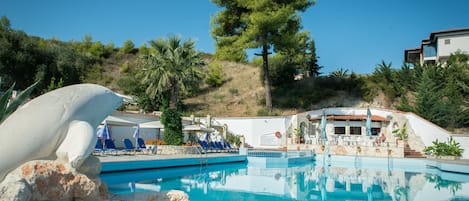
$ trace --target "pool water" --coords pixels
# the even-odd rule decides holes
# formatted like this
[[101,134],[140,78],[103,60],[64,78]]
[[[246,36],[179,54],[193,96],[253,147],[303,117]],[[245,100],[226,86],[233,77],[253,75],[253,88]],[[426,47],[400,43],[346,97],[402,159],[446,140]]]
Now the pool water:
[[171,168],[129,172],[109,173],[102,174],[101,177],[107,184],[110,192],[117,194],[129,194],[137,192],[153,192],[166,191],[174,189],[181,190],[189,194],[191,201],[232,200],[243,201],[302,200],[306,201],[319,200],[395,200],[399,201],[416,200],[469,200],[469,175],[444,172],[430,168],[413,168],[394,166],[390,168],[386,165],[381,166],[359,167],[352,163],[335,164],[331,166],[324,164],[311,162],[283,167],[272,165],[268,167],[254,164],[243,163],[177,168]]

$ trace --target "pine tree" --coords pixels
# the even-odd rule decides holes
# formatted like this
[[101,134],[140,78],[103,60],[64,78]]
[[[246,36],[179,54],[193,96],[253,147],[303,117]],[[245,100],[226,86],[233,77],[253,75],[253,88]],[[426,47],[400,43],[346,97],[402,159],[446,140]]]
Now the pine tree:
[[289,1],[279,0],[254,0],[250,1],[238,0],[231,1],[221,0],[212,0],[217,6],[225,8],[217,13],[212,20],[212,35],[215,39],[216,43],[216,56],[225,55],[234,55],[227,57],[236,60],[245,58],[245,50],[248,48],[261,48],[261,53],[257,56],[262,56],[263,60],[263,65],[262,69],[264,77],[266,108],[271,112],[272,108],[271,85],[269,75],[268,55],[270,50],[281,50],[291,44],[301,27],[301,21],[298,12],[303,11],[313,4],[313,1],[305,0],[293,0]]

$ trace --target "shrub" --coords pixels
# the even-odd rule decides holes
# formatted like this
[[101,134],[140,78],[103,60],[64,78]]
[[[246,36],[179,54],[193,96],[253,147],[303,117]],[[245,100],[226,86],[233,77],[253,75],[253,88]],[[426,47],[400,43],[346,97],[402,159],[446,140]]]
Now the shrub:
[[161,118],[161,122],[163,123],[165,130],[164,129],[163,139],[166,144],[171,145],[181,145],[183,142],[183,137],[182,128],[181,117],[178,111],[168,108],[163,111]]
[[[38,81],[24,90],[16,96],[16,98],[12,100],[10,100],[15,84],[12,85],[6,92],[1,95],[0,96],[0,124],[4,120],[11,114],[26,100],[37,85],[38,85],[39,81]],[[0,86],[1,84],[1,78],[0,80]]]
[[233,145],[237,146],[238,147],[239,147],[241,143],[240,136],[229,134],[227,134],[226,139],[226,141]]
[[229,91],[232,95],[238,95],[239,93],[238,89],[236,88],[230,88]]
[[208,72],[207,72],[205,81],[208,85],[212,87],[216,87],[220,86],[224,83],[226,79],[223,71],[223,67],[220,63],[216,62],[212,62],[212,63],[208,65]]
[[455,141],[452,137],[448,137],[448,142],[439,142],[438,140],[432,141],[433,145],[425,148],[424,151],[427,155],[444,156],[461,156],[464,149],[461,148],[459,143]]

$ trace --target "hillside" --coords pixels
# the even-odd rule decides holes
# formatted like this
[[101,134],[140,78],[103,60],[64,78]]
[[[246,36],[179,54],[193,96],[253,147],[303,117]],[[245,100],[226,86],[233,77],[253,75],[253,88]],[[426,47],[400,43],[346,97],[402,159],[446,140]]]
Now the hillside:
[[192,113],[197,116],[203,116],[207,114],[210,114],[218,116],[255,116],[258,110],[262,108],[258,103],[264,92],[264,88],[259,80],[260,69],[254,66],[247,64],[243,64],[223,61],[219,63],[224,66],[224,73],[226,77],[226,82],[221,87],[215,88],[204,86],[201,93],[197,96],[184,99],[184,103],[189,109],[188,113]]
[[[216,116],[227,116],[236,117],[265,115],[264,102],[264,87],[260,80],[260,68],[249,64],[221,61],[220,63],[224,68],[224,73],[226,81],[221,87],[210,87],[206,85],[201,86],[201,90],[196,96],[183,98],[185,108],[183,112],[186,116],[192,114],[199,116],[204,116],[208,114]],[[272,94],[274,101],[274,115],[287,115],[314,109],[337,106],[344,107],[363,107],[370,106],[383,108],[388,105],[384,98],[384,95],[379,94],[372,103],[363,102],[360,97],[354,96],[345,91],[325,89],[311,79],[304,79],[293,83],[283,88],[274,88]],[[136,65],[136,60],[137,56],[133,54],[124,54],[126,55],[113,54],[108,59],[104,60],[99,74],[95,75],[93,79],[87,80],[90,82],[104,85],[118,92],[122,93],[116,83],[119,78],[125,69]],[[211,59],[207,59],[207,63],[211,63]]]

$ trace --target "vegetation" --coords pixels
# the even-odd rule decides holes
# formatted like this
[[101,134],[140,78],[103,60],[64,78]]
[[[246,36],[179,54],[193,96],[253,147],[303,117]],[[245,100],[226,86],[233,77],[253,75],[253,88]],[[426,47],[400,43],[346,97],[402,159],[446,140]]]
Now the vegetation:
[[169,108],[165,108],[161,116],[161,121],[163,124],[165,129],[164,130],[163,140],[165,144],[172,145],[182,145],[183,141],[182,125],[181,120],[182,120],[180,114],[177,110]]
[[204,63],[200,53],[195,50],[195,44],[193,41],[189,40],[182,42],[179,36],[171,36],[166,40],[161,38],[149,42],[153,51],[153,52],[143,57],[142,58],[143,67],[137,76],[141,78],[142,82],[146,86],[146,93],[152,98],[156,97],[160,94],[165,93],[170,93],[170,108],[174,110],[178,104],[180,91],[185,92],[190,92],[198,89],[199,81],[202,77],[201,71],[199,69]]
[[226,141],[230,143],[232,145],[237,146],[235,147],[240,147],[241,143],[240,136],[235,135],[231,134],[227,134],[226,139]]
[[208,66],[208,71],[206,75],[205,81],[209,86],[214,87],[218,87],[222,85],[225,81],[226,79],[224,74],[223,67],[219,62],[216,61],[211,63]]
[[[64,86],[86,82],[101,84],[121,93],[134,96],[139,108],[145,111],[161,110],[166,103],[183,114],[194,114],[204,116],[208,113],[223,116],[284,115],[325,107],[354,106],[348,100],[357,100],[360,105],[366,102],[394,109],[413,112],[442,127],[450,129],[467,128],[469,124],[469,68],[466,55],[456,52],[442,65],[403,64],[400,68],[394,68],[391,63],[381,61],[376,67],[373,73],[366,75],[359,75],[345,68],[339,68],[328,75],[321,75],[313,39],[308,32],[298,32],[300,26],[298,12],[312,5],[307,1],[269,1],[263,8],[269,12],[261,12],[258,6],[265,5],[261,2],[253,1],[239,3],[235,1],[229,2],[214,0],[214,3],[223,8],[212,20],[212,34],[217,42],[214,60],[211,55],[195,51],[193,41],[182,41],[176,37],[155,40],[143,44],[137,49],[129,38],[120,49],[112,43],[104,44],[99,41],[94,41],[91,35],[85,35],[81,41],[73,41],[67,42],[30,36],[21,31],[12,29],[8,18],[2,17],[0,21],[0,75],[4,84],[0,87],[0,91],[5,91],[16,82],[15,89],[24,89],[40,80],[33,92],[33,96]],[[245,49],[258,47],[262,49],[266,44],[273,53],[265,59],[263,50],[260,58],[256,57],[249,63],[235,63],[219,59],[225,59],[246,62]],[[294,80],[294,76],[301,72],[305,74],[302,80]],[[265,20],[265,14],[275,15],[272,19]],[[287,31],[280,28],[277,24],[292,28]],[[274,108],[269,108],[269,95]],[[263,64],[269,64],[266,72]],[[273,25],[264,28],[265,23]],[[173,66],[165,65],[171,63],[178,64]],[[279,36],[282,40],[276,41]]]
[[459,157],[461,156],[464,149],[461,148],[459,143],[455,141],[452,137],[448,137],[448,142],[439,142],[438,140],[432,141],[433,145],[425,148],[424,151],[427,155],[444,156],[455,156]]
[[[14,99],[10,100],[10,98],[13,92],[14,84],[4,93],[0,95],[0,123],[1,123],[11,114],[26,100],[39,82],[36,82],[20,93]],[[0,85],[2,84],[1,81],[1,77],[0,80]]]
[[405,123],[402,128],[399,128],[392,131],[393,135],[397,138],[401,139],[402,140],[406,140],[408,139],[407,128],[407,124]]
[[269,50],[273,49],[279,51],[298,46],[298,33],[301,27],[301,21],[297,11],[304,11],[314,3],[311,1],[304,1],[300,0],[290,1],[234,1],[211,0],[218,6],[225,9],[216,14],[212,21],[212,34],[216,42],[216,51],[215,56],[221,59],[228,59],[237,61],[241,61],[245,60],[245,49],[250,48],[261,48],[261,53],[257,56],[262,56],[263,64],[262,68],[265,94],[266,107],[271,113],[272,107],[271,86],[269,74],[268,56]]

